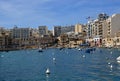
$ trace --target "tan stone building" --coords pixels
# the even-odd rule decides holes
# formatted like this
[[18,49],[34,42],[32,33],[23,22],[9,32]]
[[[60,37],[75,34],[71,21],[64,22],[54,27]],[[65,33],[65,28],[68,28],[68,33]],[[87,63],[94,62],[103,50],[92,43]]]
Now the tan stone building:
[[2,31],[1,33],[0,31],[0,50],[3,50],[1,51],[6,50],[8,50],[13,47],[11,46],[12,44],[12,40],[9,34],[10,33],[6,31]]
[[84,27],[80,24],[76,24],[75,27],[75,32],[76,34],[81,33],[82,33],[82,27]]
[[120,30],[120,14],[113,14],[113,15],[106,20],[105,20],[103,24],[104,24],[104,26],[103,30],[105,31],[103,40],[105,43],[106,41],[105,46],[114,46],[115,44],[115,39],[113,39],[117,36],[116,35]]

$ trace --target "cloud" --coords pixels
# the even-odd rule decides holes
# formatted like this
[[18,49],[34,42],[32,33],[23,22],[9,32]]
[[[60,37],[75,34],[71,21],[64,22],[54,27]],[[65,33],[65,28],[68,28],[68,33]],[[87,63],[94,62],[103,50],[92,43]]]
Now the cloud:
[[78,21],[85,22],[85,18],[88,16],[98,16],[96,15],[102,12],[107,12],[109,14],[116,13],[118,12],[119,14],[120,1],[118,0],[118,1],[106,0],[71,0],[62,0],[64,1],[56,0],[0,0],[0,25],[8,26],[9,25],[18,24],[26,26],[29,25],[33,26],[42,25],[53,25],[57,24],[60,25],[65,24],[69,24],[78,23]]

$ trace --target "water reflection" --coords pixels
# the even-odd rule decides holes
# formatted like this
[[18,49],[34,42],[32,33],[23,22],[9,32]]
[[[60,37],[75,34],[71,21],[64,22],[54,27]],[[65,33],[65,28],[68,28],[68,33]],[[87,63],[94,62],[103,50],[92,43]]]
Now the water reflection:
[[46,74],[46,81],[49,81],[49,78],[50,74]]

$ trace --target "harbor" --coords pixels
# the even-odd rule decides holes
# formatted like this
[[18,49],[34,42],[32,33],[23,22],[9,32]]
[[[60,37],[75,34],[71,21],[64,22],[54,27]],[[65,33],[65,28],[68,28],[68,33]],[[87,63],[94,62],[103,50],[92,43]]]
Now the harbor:
[[120,77],[120,63],[116,61],[120,55],[120,50],[115,48],[110,48],[112,49],[106,48],[97,48],[93,51],[89,53],[90,52],[86,52],[87,48],[79,50],[78,48],[74,48],[68,49],[70,48],[64,48],[60,50],[60,48],[49,48],[45,49],[41,49],[44,51],[42,52],[37,51],[40,49],[28,50],[20,50],[5,52],[0,52],[0,81],[119,81]]

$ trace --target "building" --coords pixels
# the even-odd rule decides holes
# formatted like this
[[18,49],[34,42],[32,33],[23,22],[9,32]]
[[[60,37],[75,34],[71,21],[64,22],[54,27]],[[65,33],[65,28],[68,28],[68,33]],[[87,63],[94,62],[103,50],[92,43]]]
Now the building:
[[61,29],[61,34],[65,34],[69,32],[74,32],[75,30],[75,26],[73,25],[69,25],[71,26],[62,26]]
[[107,28],[107,36],[112,37],[113,37],[117,34],[116,33],[120,31],[120,14],[114,14],[106,20],[107,23],[105,27]]
[[61,26],[54,26],[54,36],[56,37],[60,36],[61,32]]
[[75,33],[78,34],[78,33],[82,33],[82,31],[83,25],[79,24],[76,24],[75,27]]
[[98,38],[98,36],[102,38],[102,36],[103,38],[106,32],[105,30],[104,32],[105,28],[104,23],[108,18],[109,16],[107,14],[103,13],[101,14],[99,14],[97,19],[89,21],[88,20],[87,29],[87,37],[89,38],[93,38],[97,36]]
[[0,51],[10,50],[11,47],[12,49],[12,39],[11,39],[9,30],[3,29],[5,28],[0,28]]
[[57,37],[61,35],[61,34],[65,34],[69,32],[74,32],[75,30],[75,26],[73,25],[69,25],[71,26],[54,26],[54,33],[55,37]]
[[40,36],[48,35],[48,27],[46,26],[39,26],[38,28]]
[[[103,14],[99,14],[97,19],[89,21],[88,20],[87,29],[87,39],[92,39],[90,38],[95,39],[93,41],[95,44],[94,45],[100,46],[102,43],[102,39],[105,37],[106,33],[105,21],[107,20],[109,16],[107,14],[101,13]],[[97,39],[97,40],[96,41],[96,39]],[[96,44],[96,43],[97,43],[98,44]]]
[[11,29],[11,34],[13,45],[20,46],[30,45],[29,44],[29,40],[32,35],[32,31],[31,28],[23,28],[13,27],[15,28]]
[[[104,22],[104,30],[107,32],[104,34],[104,38],[103,41],[105,42],[105,46],[114,46],[115,45],[114,41],[114,37],[116,37],[116,35],[120,30],[120,14],[114,14],[106,20]],[[105,39],[106,39],[106,40],[105,41]]]
[[102,14],[99,14],[97,19],[100,21],[102,21],[108,19],[110,17],[106,14],[104,13],[100,13]]

